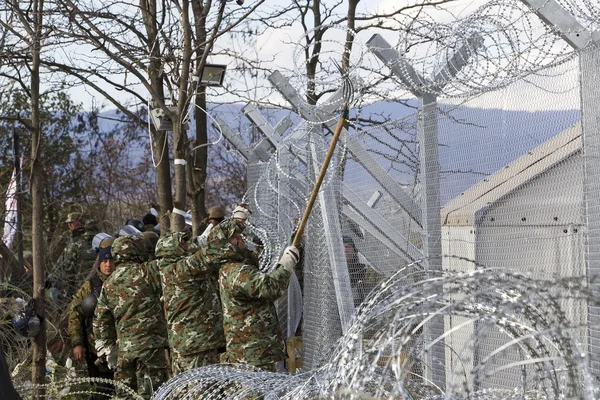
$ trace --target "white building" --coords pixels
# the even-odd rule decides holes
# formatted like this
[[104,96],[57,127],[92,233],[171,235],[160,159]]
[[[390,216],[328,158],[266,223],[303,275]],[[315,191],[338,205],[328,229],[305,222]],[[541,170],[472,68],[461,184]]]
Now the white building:
[[[467,271],[476,268],[498,268],[530,273],[535,277],[550,279],[555,277],[585,275],[583,192],[583,168],[581,128],[579,124],[562,132],[493,174],[449,202],[441,209],[442,237],[442,250],[444,255],[443,266],[444,270]],[[461,377],[463,367],[469,378],[474,363],[479,362],[509,339],[497,329],[489,333],[476,346],[471,343],[475,326],[463,317],[453,316],[445,318],[446,332],[457,329],[446,338],[446,368],[454,372],[446,376]],[[518,368],[510,368],[483,380],[486,387],[515,388],[521,378]],[[587,318],[587,305],[566,299],[562,306],[568,309],[568,315],[575,321],[585,322]],[[497,367],[520,359],[518,352],[513,349],[491,360]],[[581,332],[581,340],[585,344],[585,332]],[[472,388],[472,380],[467,378]]]

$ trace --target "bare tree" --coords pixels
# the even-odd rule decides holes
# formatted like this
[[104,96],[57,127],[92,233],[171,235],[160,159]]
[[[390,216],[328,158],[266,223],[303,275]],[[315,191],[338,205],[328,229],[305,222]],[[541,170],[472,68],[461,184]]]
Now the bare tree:
[[[63,17],[56,28],[68,43],[77,43],[79,47],[95,53],[93,59],[75,49],[61,59],[49,57],[45,62],[48,67],[69,75],[78,83],[84,83],[102,94],[123,112],[128,113],[131,106],[147,104],[146,93],[150,96],[152,109],[159,109],[173,122],[171,142],[173,146],[174,194],[171,205],[168,196],[171,189],[168,170],[169,160],[165,149],[169,142],[166,131],[153,132],[153,144],[156,150],[157,166],[165,169],[158,170],[159,198],[163,225],[167,225],[164,216],[169,209],[186,210],[187,198],[191,197],[194,222],[204,217],[204,195],[206,175],[206,121],[204,113],[206,106],[205,90],[199,79],[216,41],[222,38],[256,10],[266,0],[257,0],[246,7],[227,6],[227,0],[197,2],[189,0],[175,1],[140,0],[138,4],[111,3],[107,5],[80,0],[58,0],[57,5]],[[130,96],[132,103],[127,106],[105,90],[107,84]],[[178,211],[172,214],[172,230],[180,230],[184,225],[184,220]],[[193,142],[188,139],[186,128],[194,115],[196,136]],[[189,148],[196,148],[191,154]]]
[[[44,31],[43,20],[44,0],[33,0],[26,2],[14,1],[9,2],[7,12],[11,17],[12,22],[8,28],[6,22],[2,23],[5,40],[9,35],[15,39],[8,50],[6,40],[4,48],[12,55],[21,40],[25,48],[24,57],[16,61],[22,67],[26,67],[25,75],[29,77],[29,86],[18,67],[12,70],[17,73],[11,77],[26,89],[30,97],[31,105],[31,119],[28,125],[31,133],[30,180],[30,186],[32,201],[32,224],[33,276],[33,298],[35,302],[34,308],[41,321],[41,330],[34,338],[33,347],[32,383],[40,385],[45,383],[46,336],[45,315],[45,254],[43,220],[44,220],[42,169],[41,149],[43,142],[43,136],[41,130],[40,101],[40,56]],[[40,398],[44,396],[44,388],[39,388],[35,396]]]

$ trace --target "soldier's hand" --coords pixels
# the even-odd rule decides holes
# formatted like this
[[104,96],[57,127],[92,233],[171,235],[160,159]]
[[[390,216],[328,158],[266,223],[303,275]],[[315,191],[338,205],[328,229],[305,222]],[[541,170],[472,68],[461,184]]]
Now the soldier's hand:
[[85,359],[85,351],[83,346],[82,345],[78,345],[73,348],[73,355],[76,360],[80,362],[84,361]]
[[299,251],[297,247],[292,245],[287,247],[284,251],[282,256],[279,262],[287,271],[293,272],[294,269],[299,259]]

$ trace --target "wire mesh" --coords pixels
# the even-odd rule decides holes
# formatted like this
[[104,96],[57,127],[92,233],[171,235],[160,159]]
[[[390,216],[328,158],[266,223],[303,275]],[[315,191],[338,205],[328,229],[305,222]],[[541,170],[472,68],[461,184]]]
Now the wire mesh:
[[[200,396],[207,398],[303,398],[328,397],[517,399],[526,398],[597,398],[597,377],[600,373],[598,284],[600,237],[600,171],[596,160],[600,144],[598,121],[600,48],[589,46],[578,54],[521,1],[490,1],[466,18],[446,24],[438,23],[423,13],[394,47],[404,56],[389,63],[402,86],[420,97],[406,101],[420,110],[370,127],[361,124],[361,109],[348,125],[309,220],[297,279],[277,305],[282,330],[287,337],[302,333],[304,365],[295,377],[229,366],[213,366],[190,371],[173,378],[157,391],[155,399]],[[269,159],[247,159],[248,189],[245,199],[254,212],[247,236],[261,254],[261,270],[270,271],[290,239],[305,206],[329,138],[322,125],[336,120],[338,100],[315,105],[296,99],[305,120],[281,141]],[[593,2],[558,1],[587,29],[596,29],[599,14]],[[301,64],[292,82],[306,87]],[[457,61],[454,50],[466,44],[468,56]],[[318,83],[329,89],[338,84],[336,75]]]
[[[553,286],[551,278],[585,291],[586,259],[586,228],[580,97],[579,62],[566,50],[558,59],[498,84],[489,81],[486,90],[442,91],[429,102],[436,107],[370,127],[350,124],[321,193],[322,200],[313,211],[306,236],[302,272],[303,304],[304,370],[315,369],[306,382],[316,383],[320,394],[360,393],[380,396],[500,398],[573,395],[590,395],[580,388],[588,378],[585,364],[596,356],[587,354],[585,348],[593,349],[595,307],[588,310],[590,299]],[[293,213],[278,221],[295,221],[313,180],[311,160],[318,162],[323,146],[319,128],[305,129],[320,135],[289,135],[285,148],[295,147],[296,176],[303,184],[294,200],[294,206],[272,211]],[[383,301],[387,278],[392,275],[399,286],[420,286],[418,307],[413,309],[412,322],[396,323],[399,314],[390,313],[366,324],[363,315],[390,304]],[[441,230],[436,235],[430,222],[412,208],[424,209],[431,200],[441,208]],[[440,165],[439,200],[423,175],[431,160]],[[432,132],[440,136],[435,160],[428,159],[419,141]],[[275,183],[288,174],[272,174],[282,167],[281,159],[262,171],[274,192],[284,193]],[[274,248],[281,249],[281,238],[289,238],[294,223],[282,230],[279,224],[268,229]],[[519,302],[531,300],[531,295],[556,308],[552,315]],[[400,370],[389,380],[362,373],[382,367]],[[313,384],[304,383],[286,394],[301,397],[316,394]],[[467,274],[427,286],[442,270]],[[526,271],[527,287],[519,287],[512,272]],[[578,366],[572,374],[559,365],[570,357]],[[358,313],[348,326],[344,325],[347,304]],[[411,362],[389,363],[404,351],[410,353]],[[377,363],[370,363],[360,355],[378,353]],[[388,330],[404,326],[402,340]],[[498,317],[499,298],[508,314]],[[441,246],[439,254],[429,253],[428,246]],[[456,306],[468,298],[475,301],[467,306]],[[322,115],[317,123],[331,120]],[[418,395],[408,389],[418,387]]]

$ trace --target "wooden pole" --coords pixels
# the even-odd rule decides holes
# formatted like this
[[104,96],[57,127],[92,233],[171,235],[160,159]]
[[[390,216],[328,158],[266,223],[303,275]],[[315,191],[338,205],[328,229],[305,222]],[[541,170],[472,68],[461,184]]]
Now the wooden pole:
[[297,247],[299,246],[311,212],[315,202],[329,165],[334,153],[335,149],[348,115],[348,101],[344,105],[344,111],[337,124],[328,150],[313,189],[295,236],[292,244]]

